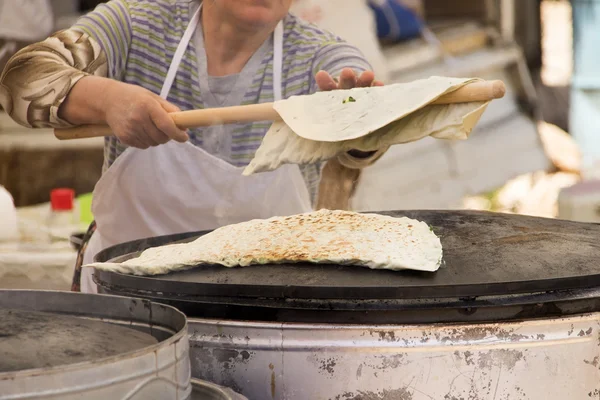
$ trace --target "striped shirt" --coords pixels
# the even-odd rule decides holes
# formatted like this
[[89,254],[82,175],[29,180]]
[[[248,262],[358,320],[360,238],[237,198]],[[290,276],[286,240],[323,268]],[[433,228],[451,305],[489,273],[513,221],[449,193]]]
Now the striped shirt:
[[[87,34],[100,44],[108,60],[108,76],[114,79],[141,86],[155,93],[159,94],[175,51],[192,16],[191,0],[112,0],[107,3],[99,5],[94,11],[84,16],[72,28]],[[334,35],[302,21],[292,15],[287,15],[284,20],[282,88],[283,98],[313,93],[318,90],[313,76],[321,69],[337,77],[343,68],[350,68],[358,72],[372,69],[359,50]],[[181,63],[169,95],[168,100],[183,110],[204,108],[199,82],[196,45],[191,41]],[[269,121],[235,125],[232,130],[231,147],[227,161],[237,167],[246,166],[252,159],[270,125]],[[273,80],[273,52],[272,47],[263,59],[242,102],[243,105],[274,101]],[[320,165],[303,165],[301,170],[314,202],[320,175]],[[126,148],[114,137],[106,137],[105,142],[105,171]],[[204,149],[202,128],[190,130],[190,142]]]

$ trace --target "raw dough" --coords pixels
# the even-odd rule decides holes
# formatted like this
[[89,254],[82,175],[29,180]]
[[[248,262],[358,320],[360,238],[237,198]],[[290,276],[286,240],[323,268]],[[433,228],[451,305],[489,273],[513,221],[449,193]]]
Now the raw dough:
[[364,266],[373,269],[436,271],[442,260],[442,248],[440,240],[426,223],[404,217],[398,218],[376,214],[362,214],[353,212],[322,210],[314,212],[284,217],[276,217],[265,220],[254,220],[220,228],[189,243],[169,245],[147,249],[139,257],[120,263],[96,263],[85,266],[105,270],[136,275],[155,275],[193,268],[202,264],[216,264],[231,267],[261,264],[307,262]]

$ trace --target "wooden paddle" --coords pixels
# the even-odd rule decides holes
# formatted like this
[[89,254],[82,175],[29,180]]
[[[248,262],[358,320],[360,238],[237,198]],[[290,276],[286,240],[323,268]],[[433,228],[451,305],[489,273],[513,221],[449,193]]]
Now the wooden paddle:
[[[282,119],[273,107],[273,103],[263,103],[261,104],[216,108],[194,110],[170,113],[177,126],[183,129],[223,124],[263,121],[276,121]],[[444,104],[463,103],[481,101],[489,101],[503,97],[505,93],[505,87],[502,81],[496,80],[471,83],[440,97],[431,104]],[[76,127],[54,130],[55,136],[61,140],[77,139],[108,136],[114,135],[109,125],[84,125]]]

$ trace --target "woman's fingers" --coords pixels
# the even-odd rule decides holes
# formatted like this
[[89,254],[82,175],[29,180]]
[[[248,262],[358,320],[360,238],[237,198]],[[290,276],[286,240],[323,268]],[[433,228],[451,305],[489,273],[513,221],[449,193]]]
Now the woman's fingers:
[[166,100],[162,99],[162,98],[157,96],[157,100],[163,109],[168,113],[179,112],[181,111],[178,107],[171,103]]
[[329,91],[334,90],[338,88],[338,86],[334,79],[330,76],[330,74],[324,71],[319,71],[315,76],[315,78],[317,85],[321,91]]
[[152,121],[156,128],[166,136],[167,140],[172,139],[180,143],[186,142],[189,138],[188,134],[183,130],[177,127],[169,113],[170,112],[176,112],[180,110],[177,107],[161,99],[162,100],[158,106],[152,109],[150,114]]
[[146,136],[146,142],[151,146],[156,146],[167,143],[170,139],[167,135],[158,128],[154,122],[153,119],[149,119],[143,126],[144,132]]
[[369,87],[373,86],[374,81],[375,77],[374,73],[371,71],[365,71],[358,77],[357,82],[357,86],[360,87]]
[[375,80],[375,74],[371,71],[365,71],[357,77],[356,73],[350,68],[344,68],[342,71],[338,80],[334,79],[330,74],[324,71],[319,71],[315,77],[317,85],[321,91],[327,91],[339,89],[351,89],[355,87],[362,87],[383,86],[383,82]]
[[338,88],[341,89],[351,89],[355,87],[356,87],[357,82],[357,78],[355,73],[352,69],[348,68],[344,68],[341,73],[340,75]]

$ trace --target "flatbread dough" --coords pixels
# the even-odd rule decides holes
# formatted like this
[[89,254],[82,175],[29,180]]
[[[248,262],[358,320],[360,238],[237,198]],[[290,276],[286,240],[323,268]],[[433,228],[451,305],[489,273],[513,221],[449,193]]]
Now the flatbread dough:
[[429,136],[441,139],[466,140],[490,102],[476,102],[445,105],[431,105],[436,99],[465,85],[480,80],[437,77],[381,87],[361,88],[318,93],[308,96],[295,96],[275,103],[274,108],[282,118],[271,126],[254,158],[244,171],[244,175],[274,170],[283,164],[292,163],[300,165],[324,161],[350,150],[374,151],[396,144],[412,142]]
[[442,248],[440,240],[426,223],[404,217],[398,218],[376,214],[362,214],[353,212],[323,210],[291,216],[249,221],[220,228],[189,243],[168,245],[145,250],[139,257],[120,263],[95,263],[84,266],[134,275],[156,275],[193,268],[201,264],[215,264],[231,267],[264,264],[305,262],[363,266],[373,269],[436,271],[440,265],[442,257]]

